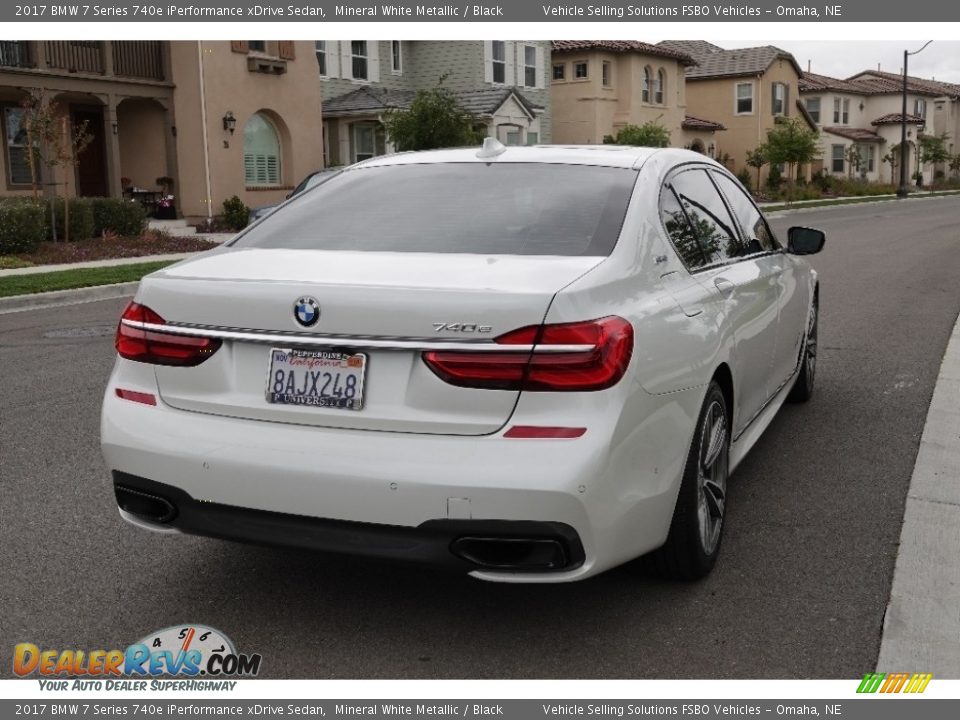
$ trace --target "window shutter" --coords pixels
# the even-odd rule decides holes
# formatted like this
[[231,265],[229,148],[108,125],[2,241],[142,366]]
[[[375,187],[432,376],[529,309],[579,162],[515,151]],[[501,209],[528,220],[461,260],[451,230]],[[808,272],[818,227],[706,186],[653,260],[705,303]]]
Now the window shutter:
[[515,80],[516,76],[516,48],[519,43],[511,41],[505,41],[505,72],[504,76],[505,84],[516,84]]
[[295,47],[293,41],[278,41],[278,54],[281,59],[288,60],[295,60]]
[[492,62],[492,41],[488,40],[483,41],[483,54],[484,76],[484,83],[492,83],[493,79]]
[[380,64],[379,55],[380,40],[376,40],[367,42],[368,62],[368,80],[375,83],[380,81]]
[[340,41],[340,77],[347,79],[352,79],[352,65],[351,42],[350,40]]
[[790,113],[790,86],[785,84],[784,87],[784,115],[789,117]]
[[[515,75],[508,75],[507,82],[518,87],[525,87],[525,44],[522,40],[515,43],[515,51],[514,53],[516,58]],[[511,77],[514,80],[511,83]]]
[[543,46],[538,44],[536,48],[536,89],[542,89],[545,87],[544,80],[545,71],[544,64],[544,51]]
[[236,41],[231,41],[231,48],[232,52],[237,53],[247,54],[249,51],[249,41],[238,40]]
[[771,83],[771,114],[776,116],[776,104],[777,100],[776,95],[776,90],[778,83]]

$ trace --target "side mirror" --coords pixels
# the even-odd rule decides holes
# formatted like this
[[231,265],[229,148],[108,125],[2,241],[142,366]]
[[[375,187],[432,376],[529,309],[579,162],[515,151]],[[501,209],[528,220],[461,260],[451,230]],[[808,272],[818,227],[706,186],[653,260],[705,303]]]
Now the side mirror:
[[788,231],[788,245],[787,249],[789,253],[797,255],[806,255],[815,254],[821,251],[825,243],[826,238],[824,232],[818,229],[803,227],[791,227]]

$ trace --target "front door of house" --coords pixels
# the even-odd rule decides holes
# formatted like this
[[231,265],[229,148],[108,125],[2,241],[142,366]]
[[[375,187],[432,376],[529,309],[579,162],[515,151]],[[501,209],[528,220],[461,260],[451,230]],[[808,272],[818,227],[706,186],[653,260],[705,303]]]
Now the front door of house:
[[79,155],[76,174],[77,180],[77,195],[87,197],[109,197],[105,158],[106,142],[102,108],[79,108],[72,111],[72,121],[74,132],[84,127],[87,134],[91,137],[91,141]]

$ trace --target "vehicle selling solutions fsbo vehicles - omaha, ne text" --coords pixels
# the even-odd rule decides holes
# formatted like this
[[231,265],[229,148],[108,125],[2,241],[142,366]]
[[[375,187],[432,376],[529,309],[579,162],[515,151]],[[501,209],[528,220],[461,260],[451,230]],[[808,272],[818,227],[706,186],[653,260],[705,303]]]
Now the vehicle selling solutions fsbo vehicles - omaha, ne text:
[[651,567],[676,578],[699,578],[712,568],[720,548],[729,476],[787,398],[806,401],[813,389],[817,342],[818,277],[801,255],[819,252],[825,237],[817,229],[792,228],[784,249],[743,187],[722,166],[691,151],[628,147],[505,147],[491,138],[480,148],[400,154],[364,161],[294,198],[225,246],[146,276],[118,324],[117,355],[102,412],[102,446],[123,518],[142,528],[425,562],[457,568],[488,581],[558,582],[584,578],[647,553]]

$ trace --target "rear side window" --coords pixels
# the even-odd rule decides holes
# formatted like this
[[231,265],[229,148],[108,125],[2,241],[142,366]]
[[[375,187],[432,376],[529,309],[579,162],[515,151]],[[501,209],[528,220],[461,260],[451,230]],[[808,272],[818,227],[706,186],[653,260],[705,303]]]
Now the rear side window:
[[746,194],[740,186],[726,175],[716,172],[711,174],[730,206],[746,236],[744,245],[741,249],[741,254],[746,255],[777,250],[779,246],[766,221],[751,199]]
[[347,171],[294,199],[239,237],[233,244],[240,247],[368,251],[577,256],[608,256],[616,244],[637,176],[635,169],[534,163],[441,163],[371,167]]
[[[736,226],[717,189],[704,169],[692,169],[675,174],[667,183],[667,188],[672,190],[685,214],[692,233],[697,239],[705,260],[701,265],[711,265],[726,262],[729,258],[738,256],[740,252],[740,241]],[[678,246],[678,252],[683,257],[684,253]]]

